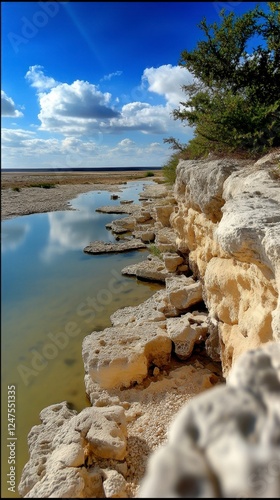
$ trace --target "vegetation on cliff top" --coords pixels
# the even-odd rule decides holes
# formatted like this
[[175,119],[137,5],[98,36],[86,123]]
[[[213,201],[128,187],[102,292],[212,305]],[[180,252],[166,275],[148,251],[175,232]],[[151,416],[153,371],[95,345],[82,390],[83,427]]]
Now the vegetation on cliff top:
[[280,2],[267,2],[268,9],[267,13],[259,5],[239,18],[232,12],[227,15],[222,9],[220,23],[207,24],[205,17],[198,26],[204,33],[204,40],[199,41],[194,51],[183,50],[179,64],[191,72],[194,78],[193,84],[182,86],[187,98],[185,102],[181,102],[179,108],[173,111],[173,117],[194,127],[194,137],[184,146],[172,137],[163,140],[171,145],[175,152],[163,168],[164,173],[169,177],[173,166],[181,158],[204,158],[211,152],[219,156],[234,155],[256,158],[276,147],[280,147]]

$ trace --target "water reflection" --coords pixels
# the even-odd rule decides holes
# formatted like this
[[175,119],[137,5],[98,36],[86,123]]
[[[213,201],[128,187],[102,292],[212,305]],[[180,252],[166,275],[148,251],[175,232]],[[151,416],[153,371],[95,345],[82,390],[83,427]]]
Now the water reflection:
[[[82,194],[72,202],[77,210],[44,214],[34,214],[4,221],[2,225],[2,329],[1,333],[2,361],[1,365],[2,385],[2,422],[7,417],[7,385],[15,384],[17,388],[17,480],[19,481],[23,465],[28,461],[27,435],[33,425],[39,425],[39,412],[48,405],[65,400],[70,401],[79,411],[86,406],[84,380],[84,370],[81,353],[81,347],[84,336],[96,330],[110,326],[110,315],[119,308],[138,304],[152,295],[160,286],[137,282],[137,280],[122,275],[121,271],[125,266],[145,259],[147,251],[134,251],[126,254],[98,255],[87,255],[83,253],[84,246],[96,239],[107,241],[115,236],[104,226],[109,222],[127,215],[100,214],[94,210],[102,205],[119,204],[121,199],[138,199],[138,194],[143,188],[143,182],[119,192],[120,200],[110,200],[111,193],[106,192]],[[79,335],[70,338],[63,348],[52,340],[65,338],[65,329],[69,322],[75,323]],[[36,356],[45,356],[44,368],[36,374],[32,363]],[[3,439],[2,456],[2,478],[7,476],[7,450]],[[3,498],[7,498],[7,492],[3,484],[4,493]],[[114,278],[114,290],[110,286]],[[118,294],[113,291],[121,290]]]
[[92,239],[97,240],[99,239],[114,240],[114,236],[109,232],[105,233],[104,228],[104,222],[100,220],[100,215],[84,210],[77,212],[54,212],[48,214],[49,232],[47,244],[40,256],[43,261],[49,262],[57,255],[61,255],[71,251],[83,249]]
[[26,223],[27,224],[20,224],[17,222],[11,223],[10,227],[4,226],[2,222],[1,227],[2,241],[2,252],[6,252],[7,250],[12,251],[16,250],[19,246],[23,244],[30,229],[30,225]]

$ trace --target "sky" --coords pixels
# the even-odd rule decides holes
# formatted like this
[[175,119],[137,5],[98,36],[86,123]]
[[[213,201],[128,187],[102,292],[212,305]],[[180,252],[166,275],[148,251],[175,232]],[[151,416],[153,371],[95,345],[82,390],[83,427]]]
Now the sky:
[[[3,2],[1,6],[1,150],[2,168],[147,167],[161,167],[172,154],[170,146],[164,142],[164,138],[173,137],[185,144],[193,137],[193,129],[187,124],[173,118],[172,111],[180,106],[180,101],[186,101],[186,96],[180,87],[193,81],[193,75],[178,65],[183,50],[193,50],[204,34],[197,26],[204,16],[208,23],[219,22],[221,9],[240,15],[254,8],[257,2],[16,2]],[[267,3],[259,2],[262,7]]]

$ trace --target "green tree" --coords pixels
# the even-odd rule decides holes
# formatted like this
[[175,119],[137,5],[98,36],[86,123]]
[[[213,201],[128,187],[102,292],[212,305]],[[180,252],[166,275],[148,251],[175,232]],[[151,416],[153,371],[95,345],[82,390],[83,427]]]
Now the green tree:
[[[194,83],[182,87],[187,96],[186,102],[181,102],[179,108],[174,110],[173,117],[194,127],[194,137],[187,146],[187,152],[190,157],[202,157],[211,151],[225,153],[238,151],[254,154],[261,154],[270,148],[280,146],[280,2],[268,2],[268,13],[258,6],[238,18],[233,12],[227,14],[222,10],[220,23],[215,23],[208,25],[205,17],[198,26],[204,33],[204,40],[200,41],[192,52],[185,50],[181,53],[179,64],[189,70],[194,75]],[[175,139],[169,138],[166,142],[176,145]]]

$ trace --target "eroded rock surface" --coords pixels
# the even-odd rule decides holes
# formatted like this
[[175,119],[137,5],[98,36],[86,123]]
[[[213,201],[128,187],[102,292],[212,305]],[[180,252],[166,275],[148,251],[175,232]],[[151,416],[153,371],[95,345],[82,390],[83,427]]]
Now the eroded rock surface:
[[149,459],[147,472],[137,496],[141,498],[260,498],[280,498],[280,451],[279,447],[280,431],[280,343],[270,343],[257,349],[246,351],[236,362],[227,380],[227,384],[213,388],[202,394],[194,397],[176,416],[169,430],[169,436],[167,444],[154,453]]
[[[26,498],[104,498],[108,485],[103,486],[104,474],[101,467],[102,459],[123,461],[127,452],[127,424],[123,408],[119,406],[113,406],[100,408],[94,407],[86,408],[79,413],[69,409],[66,401],[46,408],[40,413],[41,424],[32,428],[28,437],[30,459],[24,468],[19,486],[19,494]],[[111,484],[110,491],[114,494],[119,491],[119,485],[114,488]]]
[[121,242],[113,243],[100,241],[96,241],[92,242],[84,248],[84,253],[97,254],[106,253],[119,252],[123,252],[137,249],[146,248],[146,244],[144,244],[141,240],[135,239],[130,239]]
[[184,255],[195,278],[201,280],[203,298],[209,311],[209,325],[210,337],[206,342],[208,353],[216,359],[220,356],[225,378],[233,364],[243,352],[269,341],[280,339],[280,302],[279,298],[280,276],[280,184],[271,173],[271,167],[280,156],[274,156],[255,163],[242,160],[215,160],[181,161],[177,168],[177,176],[174,192],[179,207],[170,216],[171,226],[177,235],[176,243],[180,254]]

